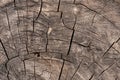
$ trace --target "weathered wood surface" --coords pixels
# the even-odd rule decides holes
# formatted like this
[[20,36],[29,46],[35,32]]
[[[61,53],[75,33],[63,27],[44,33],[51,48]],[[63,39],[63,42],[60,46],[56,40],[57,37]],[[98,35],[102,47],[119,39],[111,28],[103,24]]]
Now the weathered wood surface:
[[120,22],[120,0],[1,0],[0,3],[0,80],[120,80]]

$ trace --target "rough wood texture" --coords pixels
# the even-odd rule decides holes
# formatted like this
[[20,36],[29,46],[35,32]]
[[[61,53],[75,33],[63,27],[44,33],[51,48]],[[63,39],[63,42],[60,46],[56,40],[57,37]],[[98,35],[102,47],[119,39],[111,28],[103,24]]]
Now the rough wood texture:
[[0,3],[0,80],[120,80],[120,22],[120,0],[1,0]]

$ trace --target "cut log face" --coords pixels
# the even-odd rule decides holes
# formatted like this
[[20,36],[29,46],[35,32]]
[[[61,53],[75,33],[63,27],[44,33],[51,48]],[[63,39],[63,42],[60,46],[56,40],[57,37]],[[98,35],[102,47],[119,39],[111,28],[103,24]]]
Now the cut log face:
[[0,80],[120,80],[120,0],[1,0],[0,3],[0,61]]

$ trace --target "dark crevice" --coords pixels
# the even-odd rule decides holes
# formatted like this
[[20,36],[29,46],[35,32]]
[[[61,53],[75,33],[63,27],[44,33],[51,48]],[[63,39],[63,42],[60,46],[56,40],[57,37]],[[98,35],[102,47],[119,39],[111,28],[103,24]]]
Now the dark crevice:
[[14,6],[16,9],[16,0],[12,1],[14,2]]
[[9,70],[8,69],[8,62],[9,62],[13,59],[20,56],[17,56],[19,55],[16,56],[9,59],[5,62],[5,67],[7,71],[7,79],[10,80],[9,74],[10,74]]
[[90,80],[92,80],[95,74],[94,72],[89,79]]
[[116,42],[113,42],[106,51],[103,55],[103,58],[113,46],[115,43]]
[[24,70],[26,76],[26,67],[25,60],[21,60],[23,61]]
[[61,78],[63,70],[65,64],[65,60],[63,60],[62,66],[60,72],[58,80],[61,80]]
[[48,26],[46,34],[46,46],[45,50],[47,53],[48,47],[48,40],[49,42],[48,37],[49,36],[48,31],[50,27],[49,28],[49,23]]
[[39,12],[36,18],[35,17],[35,21],[38,19],[42,11],[43,4],[43,0],[41,0],[41,4]]
[[35,16],[33,11],[33,23],[32,21],[33,25],[33,35],[35,31],[35,19],[34,18]]
[[117,40],[113,42],[105,52],[103,55],[103,58],[105,56],[114,45],[116,42],[117,44],[120,39],[119,37]]
[[98,78],[106,71],[112,67],[115,63],[112,64],[102,71],[98,76]]
[[74,80],[73,79],[75,75],[79,69],[83,60],[82,59],[78,66],[71,78],[70,80]]
[[47,53],[48,47],[48,34],[46,32],[46,46],[45,50]]
[[[85,45],[75,41],[72,41],[72,43],[74,43],[80,46],[88,48],[91,46],[89,45]],[[68,43],[70,41],[59,39],[48,39],[51,40],[56,40],[66,42]]]
[[76,0],[74,0],[73,3],[74,5],[76,1]]
[[9,73],[9,71],[7,65],[8,62],[6,62],[5,65],[5,67],[7,71],[7,79],[10,80]]
[[2,46],[6,56],[9,61],[9,59],[8,54],[4,45],[1,39],[0,38],[0,42]]
[[27,40],[25,45],[26,47],[27,54],[29,54],[28,44]]
[[73,26],[73,30],[72,28],[73,32],[72,33],[70,42],[69,47],[67,54],[68,55],[69,55],[71,48],[74,36],[75,30],[75,28],[74,30],[77,20],[77,16],[75,14],[75,21]]
[[61,0],[59,0],[58,5],[57,12],[59,12],[60,8]]
[[60,18],[61,20],[63,16],[63,12],[61,10]]
[[31,53],[38,56],[36,57],[40,57],[40,53],[42,52],[35,52]]

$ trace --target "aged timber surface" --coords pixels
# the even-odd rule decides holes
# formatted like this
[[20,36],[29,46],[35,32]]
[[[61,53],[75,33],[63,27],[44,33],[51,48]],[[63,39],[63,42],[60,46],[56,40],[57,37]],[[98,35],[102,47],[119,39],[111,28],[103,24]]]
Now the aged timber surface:
[[0,0],[0,80],[120,80],[120,0]]

